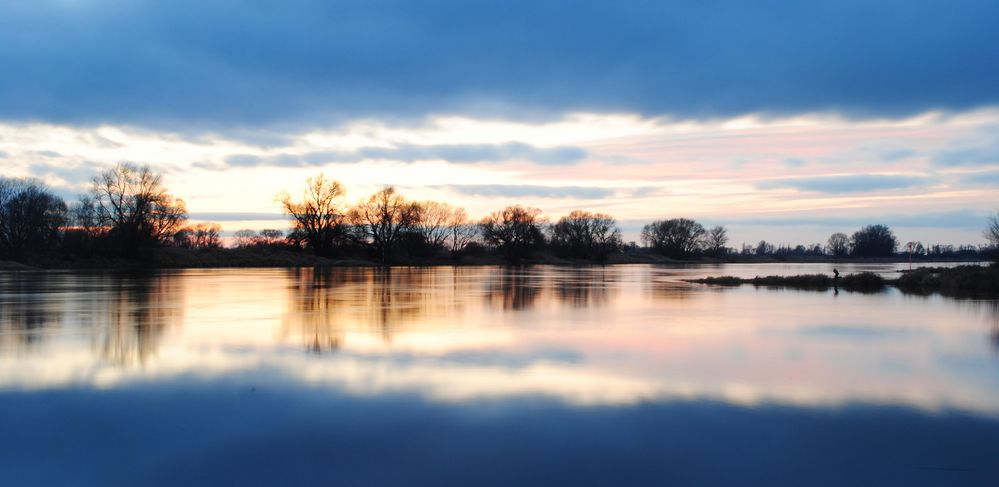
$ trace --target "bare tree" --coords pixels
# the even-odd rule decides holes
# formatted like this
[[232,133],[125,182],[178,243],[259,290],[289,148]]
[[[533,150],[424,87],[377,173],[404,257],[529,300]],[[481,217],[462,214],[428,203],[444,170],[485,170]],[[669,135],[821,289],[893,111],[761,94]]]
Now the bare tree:
[[987,255],[990,255],[993,261],[999,262],[999,211],[989,217],[987,229],[984,231],[984,235],[992,248],[986,251]]
[[260,231],[259,241],[261,245],[270,246],[276,246],[281,244],[284,237],[284,232],[277,229],[264,229]]
[[221,229],[220,225],[216,223],[200,223],[198,224],[186,227],[175,234],[174,238],[178,245],[187,248],[202,249],[221,248],[221,239],[220,235]]
[[303,196],[300,201],[294,201],[286,191],[281,193],[276,197],[284,210],[291,218],[303,241],[318,255],[328,255],[333,249],[338,240],[346,235],[346,216],[343,206],[344,189],[340,182],[327,179],[322,173],[317,176],[308,178]]
[[714,256],[721,256],[725,251],[726,245],[728,241],[727,230],[724,226],[719,225],[708,230],[705,236],[705,244],[707,252]]
[[454,257],[471,242],[473,241],[478,234],[478,228],[469,218],[464,208],[455,208],[449,217],[447,224],[448,234],[448,243],[452,257]]
[[509,206],[501,211],[495,212],[483,219],[479,224],[480,230],[485,241],[501,250],[508,261],[517,262],[528,256],[530,252],[544,245],[544,236],[540,227],[544,222],[541,217],[541,209],[518,206]]
[[775,248],[773,244],[771,244],[765,240],[760,240],[757,245],[755,249],[755,253],[760,256],[771,255],[775,253]]
[[827,248],[830,254],[834,256],[841,257],[848,255],[850,250],[850,241],[848,236],[843,233],[834,233],[829,238],[827,244]]
[[604,259],[611,253],[619,249],[622,245],[620,232],[613,217],[605,214],[576,210],[561,218],[551,228],[551,245],[555,252],[563,256],[569,257],[595,259]]
[[240,229],[233,233],[233,245],[238,248],[247,248],[253,246],[257,242],[258,236],[257,232],[251,229]]
[[661,254],[674,258],[680,258],[689,256],[699,251],[703,243],[703,238],[706,232],[702,225],[692,220],[683,218],[658,220],[646,225],[643,229],[641,235],[642,240],[645,244]]
[[140,167],[129,163],[119,163],[93,179],[90,194],[81,199],[81,204],[91,204],[91,209],[81,209],[80,213],[94,213],[99,226],[106,228],[109,235],[118,241],[127,256],[136,256],[140,249],[165,243],[186,221],[186,207],[183,201],[170,195],[162,184],[162,177],[147,166]]
[[32,179],[13,179],[0,177],[0,248],[15,259],[21,259],[27,250],[43,251],[52,246],[58,239],[60,230],[67,222],[67,209],[64,201],[54,194],[40,182]]
[[999,247],[999,211],[989,217],[988,226],[984,233],[985,237],[992,246]]
[[453,214],[457,209],[447,203],[434,201],[426,201],[418,203],[418,222],[413,229],[421,235],[426,244],[434,248],[444,248],[446,241],[449,237],[450,231],[448,224],[451,219]]
[[420,216],[420,209],[418,205],[408,201],[392,187],[386,187],[361,202],[349,211],[349,220],[370,242],[375,249],[383,263],[387,262],[393,246],[402,234],[411,230],[416,226]]

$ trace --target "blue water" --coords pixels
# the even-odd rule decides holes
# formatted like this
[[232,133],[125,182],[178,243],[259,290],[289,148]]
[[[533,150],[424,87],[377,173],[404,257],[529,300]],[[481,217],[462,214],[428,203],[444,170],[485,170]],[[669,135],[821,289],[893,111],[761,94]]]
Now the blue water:
[[893,290],[872,294],[710,288],[681,282],[684,277],[745,272],[745,268],[620,266],[601,268],[461,268],[179,271],[135,274],[69,272],[0,274],[0,474],[3,485],[664,485],[998,485],[999,472],[999,306],[994,302],[903,295]]

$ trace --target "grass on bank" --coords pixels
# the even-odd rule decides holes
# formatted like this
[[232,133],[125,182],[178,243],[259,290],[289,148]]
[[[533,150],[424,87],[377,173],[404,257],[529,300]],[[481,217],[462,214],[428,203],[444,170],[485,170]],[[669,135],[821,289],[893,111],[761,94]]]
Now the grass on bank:
[[938,293],[950,296],[967,297],[999,297],[999,265],[985,266],[968,265],[949,268],[922,268],[909,271],[903,271],[899,278],[885,279],[878,275],[870,272],[857,273],[844,276],[837,280],[825,274],[812,274],[788,276],[772,276],[748,278],[730,276],[712,277],[687,281],[689,282],[721,286],[735,286],[750,284],[759,287],[784,288],[821,291],[835,288],[859,292],[877,292],[888,286],[893,286],[907,293],[923,294]]

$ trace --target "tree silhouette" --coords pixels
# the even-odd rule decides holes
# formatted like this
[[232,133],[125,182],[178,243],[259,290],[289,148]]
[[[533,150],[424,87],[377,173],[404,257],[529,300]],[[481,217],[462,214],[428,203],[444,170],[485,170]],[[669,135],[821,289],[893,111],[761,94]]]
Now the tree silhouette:
[[277,198],[286,214],[290,216],[302,241],[318,255],[329,255],[333,250],[337,242],[345,236],[347,230],[343,200],[346,191],[339,182],[327,179],[323,173],[306,179],[306,188],[300,201],[294,201],[288,192],[279,193]]
[[894,255],[898,245],[897,239],[887,225],[876,224],[863,227],[852,235],[851,239],[851,243],[854,255],[860,257],[886,257]]
[[609,254],[619,250],[622,244],[619,230],[613,217],[605,214],[576,210],[561,218],[551,228],[551,234],[550,245],[555,252],[564,257],[583,258],[599,260],[604,260]]
[[830,254],[837,257],[843,257],[848,255],[850,251],[850,241],[848,236],[843,233],[834,233],[829,238],[827,242],[827,248]]
[[542,247],[545,242],[541,227],[542,222],[540,209],[524,207],[515,205],[493,213],[483,219],[479,225],[484,240],[501,251],[508,262],[515,263],[525,258],[533,251]]
[[0,251],[4,252],[14,259],[21,259],[27,250],[44,251],[54,246],[59,237],[59,231],[67,219],[67,209],[65,203],[45,187],[41,182],[29,179],[13,179],[0,177]]
[[393,247],[402,235],[416,227],[420,217],[420,206],[408,201],[392,187],[386,187],[361,202],[349,211],[349,221],[371,242],[383,264],[387,263]]
[[726,251],[726,245],[728,241],[727,230],[724,226],[719,225],[708,230],[705,236],[705,249],[710,255],[718,257],[723,255]]
[[162,184],[162,176],[152,172],[148,166],[141,167],[127,163],[119,163],[93,179],[90,193],[81,199],[81,206],[90,205],[88,209],[78,210],[79,215],[93,215],[96,225],[107,231],[108,236],[117,241],[126,256],[136,257],[142,249],[165,243],[186,222],[186,208],[183,200],[171,196]]
[[701,249],[703,244],[703,238],[706,232],[703,226],[692,220],[683,218],[658,220],[646,225],[643,229],[641,235],[643,243],[657,252],[670,258],[681,258],[691,256]]

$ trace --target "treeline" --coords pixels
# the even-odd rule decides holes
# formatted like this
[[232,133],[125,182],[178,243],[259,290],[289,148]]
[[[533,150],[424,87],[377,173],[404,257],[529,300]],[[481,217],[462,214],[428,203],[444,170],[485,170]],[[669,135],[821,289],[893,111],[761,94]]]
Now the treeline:
[[[736,260],[750,256],[787,257],[894,257],[905,255],[927,258],[982,258],[999,243],[999,219],[993,217],[986,235],[993,247],[925,246],[917,241],[901,245],[887,225],[868,225],[849,235],[835,232],[825,244],[777,246],[764,241],[736,249],[728,246],[728,231],[723,225],[707,228],[692,219],[679,218],[657,220],[642,227],[640,244],[623,242],[616,220],[609,215],[577,210],[551,223],[539,209],[515,205],[492,213],[479,220],[472,220],[464,209],[443,202],[409,200],[390,186],[349,205],[343,184],[320,175],[309,179],[299,198],[283,191],[276,199],[291,222],[291,229],[239,230],[232,236],[230,245],[247,253],[277,251],[308,252],[320,257],[373,259],[384,264],[399,262],[432,262],[493,257],[512,263],[557,257],[564,260],[602,262],[621,254],[652,254],[673,259],[711,258]],[[162,178],[147,167],[120,164],[95,176],[88,190],[70,205],[37,180],[0,178],[0,259],[37,262],[94,258],[151,259],[156,249],[166,247],[213,250],[225,247],[218,223],[189,224],[184,201],[171,195],[162,184]]]

